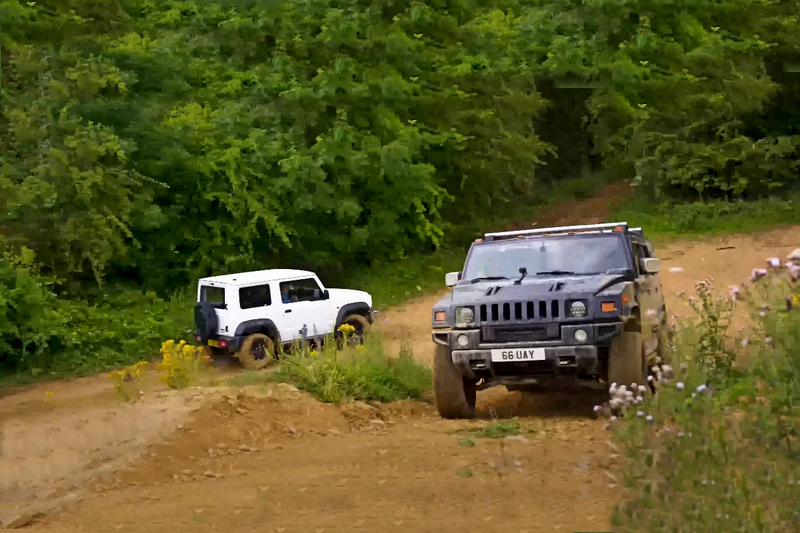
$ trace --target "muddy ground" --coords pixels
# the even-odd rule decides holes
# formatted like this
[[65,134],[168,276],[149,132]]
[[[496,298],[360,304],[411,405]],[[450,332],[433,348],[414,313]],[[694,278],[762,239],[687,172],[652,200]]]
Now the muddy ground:
[[[510,393],[499,387],[479,393],[477,421],[441,421],[431,405],[421,402],[404,402],[376,407],[353,401],[339,406],[325,405],[287,385],[167,391],[153,378],[144,383],[141,402],[122,404],[105,375],[28,387],[0,398],[0,524],[63,531],[171,531],[268,531],[285,532],[364,531],[460,532],[475,526],[485,531],[609,532],[609,513],[621,494],[614,475],[618,458],[601,421],[592,419],[592,407],[601,398],[594,393],[545,396]],[[689,310],[677,296],[680,291],[692,291],[696,281],[712,275],[720,289],[745,281],[754,267],[761,267],[769,255],[783,258],[799,245],[800,226],[753,235],[677,243],[659,249],[668,308],[681,315]],[[381,313],[377,326],[393,352],[404,339],[422,362],[431,361],[430,308],[439,295],[428,295]],[[508,439],[474,439],[475,446],[465,446],[465,439],[493,418],[513,419],[523,425],[522,435]],[[598,213],[597,200],[590,200],[572,209],[581,223],[595,221],[579,212]],[[553,218],[545,223],[573,222]]]

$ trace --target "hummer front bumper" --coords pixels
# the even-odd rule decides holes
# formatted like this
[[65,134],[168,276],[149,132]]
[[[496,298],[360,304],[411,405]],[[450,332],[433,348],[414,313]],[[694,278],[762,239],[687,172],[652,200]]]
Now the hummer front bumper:
[[[558,338],[537,342],[506,342],[502,343],[482,341],[481,329],[437,329],[433,331],[433,341],[450,349],[452,360],[464,377],[472,379],[491,379],[516,376],[593,376],[601,373],[601,354],[606,353],[613,339],[622,333],[624,324],[620,321],[591,324],[561,324]],[[542,360],[518,361],[504,361],[492,360],[492,353],[501,350],[537,349],[544,352]],[[576,342],[575,333],[578,329],[585,332],[585,341]]]
[[540,361],[508,362],[492,361],[491,350],[454,350],[451,355],[454,363],[463,375],[472,379],[501,376],[538,375],[559,375],[590,376],[598,373],[598,348],[594,346],[562,346],[545,348],[545,359]]

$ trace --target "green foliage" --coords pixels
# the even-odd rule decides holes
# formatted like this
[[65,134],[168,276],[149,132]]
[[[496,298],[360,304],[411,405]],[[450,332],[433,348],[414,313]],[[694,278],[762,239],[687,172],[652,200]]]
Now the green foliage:
[[278,368],[270,379],[291,383],[326,402],[337,403],[345,399],[388,402],[405,399],[422,399],[430,389],[432,377],[430,368],[419,363],[408,350],[404,350],[396,357],[386,357],[378,338],[368,336],[364,344],[339,350],[332,341],[319,350],[296,350],[281,357]]
[[67,320],[58,312],[57,300],[48,283],[36,270],[33,252],[24,248],[19,256],[5,251],[0,258],[0,368],[12,369],[21,367],[40,368],[54,339],[64,332]]
[[[625,418],[612,423],[614,434],[625,447],[624,481],[628,496],[614,511],[615,532],[668,531],[748,532],[789,531],[800,521],[798,442],[800,424],[800,308],[787,309],[786,296],[800,297],[800,286],[788,281],[785,273],[773,272],[746,293],[744,301],[754,307],[753,320],[757,327],[754,334],[737,345],[738,364],[722,377],[709,361],[702,347],[694,342],[693,323],[680,329],[690,334],[678,347],[676,364],[684,364],[675,379],[660,387],[657,396],[645,402],[641,410],[654,418]],[[763,315],[755,311],[765,301],[771,303],[771,310]],[[697,315],[696,320],[709,322],[715,319]]]
[[[336,0],[293,2],[122,2],[115,11],[84,6],[38,5],[2,0],[18,22],[11,35],[4,96],[7,122],[4,139],[14,157],[3,157],[3,190],[11,192],[14,209],[3,214],[20,243],[35,246],[48,266],[77,275],[87,266],[94,278],[130,271],[160,291],[172,282],[208,273],[300,259],[315,264],[399,256],[412,247],[437,248],[444,233],[440,207],[455,192],[472,207],[530,188],[534,163],[548,148],[532,133],[531,118],[545,105],[535,89],[532,73],[518,65],[455,44],[492,31],[492,20],[469,24],[468,6],[454,6],[454,13],[417,3],[371,6]],[[44,232],[42,220],[60,220],[59,231]],[[60,31],[50,38],[33,31],[45,24]],[[57,52],[48,45],[59,39]]]
[[[28,294],[32,310],[54,296],[76,298],[25,331],[7,325],[2,358],[16,368],[91,368],[91,361],[132,362],[127,355],[112,355],[112,337],[95,333],[94,327],[117,311],[102,300],[84,305],[96,287],[134,284],[163,298],[201,276],[249,269],[292,266],[339,272],[347,285],[368,285],[382,306],[439,286],[442,273],[457,269],[460,253],[429,254],[444,247],[462,250],[489,218],[545,202],[560,183],[572,196],[590,196],[607,178],[632,178],[649,199],[751,199],[797,190],[800,135],[800,79],[784,67],[799,60],[798,1],[741,0],[656,2],[645,0],[457,2],[318,0],[168,0],[156,3],[146,0],[0,0],[0,235],[8,250],[33,249],[42,275],[61,280],[37,296]],[[777,223],[797,215],[796,204],[774,200],[763,203],[698,203],[665,207],[646,220],[673,233],[717,231],[719,214],[742,223]],[[158,327],[145,316],[141,326],[122,326],[119,343],[151,345]],[[105,337],[85,344],[58,329],[63,320],[74,320],[82,337]],[[179,316],[157,303],[154,315]],[[61,361],[65,353],[76,354],[78,362]],[[53,337],[60,338],[58,350],[49,354]],[[381,284],[364,272],[381,272]]]
[[773,227],[788,226],[800,223],[800,197],[795,194],[787,198],[770,198],[754,201],[737,201],[715,200],[703,202],[678,203],[666,202],[658,204],[643,198],[637,198],[623,204],[611,217],[616,220],[624,220],[638,227],[643,227],[650,237],[684,238],[705,235],[709,236],[730,233],[751,233]]
[[4,312],[0,325],[0,373],[6,381],[17,374],[50,375],[86,374],[135,363],[143,359],[151,359],[156,356],[163,339],[177,336],[180,340],[191,337],[192,312],[192,300],[179,295],[165,301],[151,292],[144,294],[131,290],[105,295],[100,301],[92,302],[74,299],[61,299],[52,292],[47,281],[36,273],[32,266],[32,255],[26,250],[21,257],[4,254],[0,263],[0,311]]
[[521,435],[522,427],[519,422],[511,421],[504,421],[500,420],[489,424],[477,431],[473,432],[473,436],[480,438],[498,439],[512,436]]
[[167,338],[188,340],[191,336],[193,300],[182,297],[176,297],[170,300],[163,300],[151,292],[143,294],[132,291],[126,291],[119,294],[105,297],[102,302],[90,303],[78,300],[64,300],[59,309],[69,326],[69,330],[54,342],[47,370],[57,374],[77,373],[86,374],[133,363],[143,359],[151,359],[157,356],[162,342]]

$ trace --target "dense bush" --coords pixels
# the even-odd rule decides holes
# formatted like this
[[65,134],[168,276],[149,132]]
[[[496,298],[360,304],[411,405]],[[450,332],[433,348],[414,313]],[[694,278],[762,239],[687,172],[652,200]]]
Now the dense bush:
[[[800,314],[800,284],[788,282],[788,273],[776,271],[759,280],[753,290],[741,291],[743,301],[753,306],[753,330],[741,333],[735,347],[738,363],[730,366],[725,331],[717,328],[719,306],[706,297],[710,285],[700,284],[697,295],[700,329],[691,324],[681,328],[683,339],[676,352],[679,371],[669,379],[664,375],[656,396],[630,408],[624,417],[609,424],[625,451],[623,474],[628,497],[614,512],[615,532],[645,531],[762,532],[795,531],[800,520]],[[716,339],[708,337],[715,331]]]
[[[800,78],[790,71],[800,58],[799,1],[721,0],[716,2],[632,0],[565,1],[395,0],[92,0],[0,0],[0,233],[6,250],[34,250],[41,274],[62,279],[64,284],[15,293],[26,309],[44,309],[54,293],[78,301],[4,326],[2,356],[5,366],[90,368],[92,361],[118,362],[111,345],[131,354],[137,341],[149,345],[166,320],[184,323],[163,299],[176,288],[191,285],[199,276],[253,268],[295,266],[354,275],[369,265],[426,253],[471,234],[476,221],[545,199],[567,178],[575,195],[589,195],[600,186],[597,169],[614,178],[633,179],[652,199],[751,199],[799,188]],[[153,314],[125,324],[126,315],[115,307],[139,304],[91,298],[89,290],[130,284],[159,295]],[[711,202],[677,208],[676,231],[703,231],[712,216],[742,204]],[[409,268],[402,284],[384,290],[387,302],[429,285],[413,281],[418,269]],[[120,322],[119,336],[97,332],[99,323]],[[76,322],[60,334],[64,320]]]
[[47,359],[48,347],[57,339],[65,333],[67,320],[59,311],[57,298],[50,288],[48,282],[38,274],[34,261],[34,254],[29,250],[24,248],[20,256],[5,252],[0,257],[0,369],[33,368],[40,367]]
[[151,358],[157,355],[159,347],[164,338],[190,338],[192,318],[192,300],[177,296],[165,301],[151,292],[144,294],[130,289],[111,295],[104,295],[100,301],[91,303],[84,300],[59,298],[52,290],[53,281],[46,279],[36,271],[33,253],[24,249],[22,254],[16,255],[6,252],[0,258],[0,374],[24,372],[35,375],[46,373],[86,373],[135,362],[143,358]]
[[352,265],[438,247],[448,222],[460,226],[476,214],[503,211],[511,204],[542,197],[543,162],[576,161],[546,178],[549,183],[579,176],[591,182],[591,169],[604,165],[658,195],[748,197],[796,185],[800,81],[783,71],[798,55],[797,1],[734,0],[704,3],[683,0],[670,5],[649,0],[590,2],[506,0],[490,5],[480,1],[246,0],[187,1],[99,0],[93,2],[0,0],[1,89],[0,134],[0,223],[12,246],[28,246],[58,276],[83,281],[133,279],[163,295],[171,286],[205,274],[264,265]]

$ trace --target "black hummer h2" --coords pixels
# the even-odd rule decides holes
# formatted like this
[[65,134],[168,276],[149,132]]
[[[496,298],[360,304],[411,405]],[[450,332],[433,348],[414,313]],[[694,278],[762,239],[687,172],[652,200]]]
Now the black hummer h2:
[[503,384],[511,391],[568,379],[603,386],[613,382],[621,384],[644,384],[650,367],[668,358],[667,319],[658,261],[640,228],[630,229],[625,222],[487,234],[471,246],[462,272],[447,274],[446,281],[453,291],[435,304],[432,311],[433,339],[435,344],[434,379],[436,401],[440,415],[446,418],[474,417],[477,390]]

